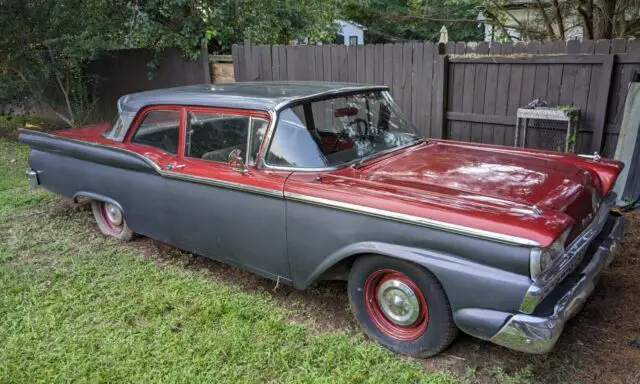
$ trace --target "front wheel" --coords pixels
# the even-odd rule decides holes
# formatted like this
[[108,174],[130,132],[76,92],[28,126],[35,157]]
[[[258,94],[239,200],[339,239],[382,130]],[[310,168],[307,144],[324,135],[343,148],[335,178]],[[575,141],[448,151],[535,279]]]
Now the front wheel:
[[93,200],[91,203],[92,211],[99,228],[103,234],[114,237],[121,241],[128,241],[132,239],[134,233],[128,226],[124,218],[122,211],[115,205],[107,202],[97,201]]
[[356,260],[350,272],[348,287],[350,303],[354,314],[365,334],[379,342],[387,348],[398,353],[418,357],[433,356],[448,347],[457,334],[447,296],[437,279],[426,269],[405,261],[379,256],[364,256]]

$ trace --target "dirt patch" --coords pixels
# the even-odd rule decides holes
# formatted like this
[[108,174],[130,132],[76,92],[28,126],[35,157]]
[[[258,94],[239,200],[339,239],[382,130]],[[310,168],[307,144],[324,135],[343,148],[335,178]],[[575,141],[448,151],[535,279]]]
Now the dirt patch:
[[[627,215],[631,222],[612,267],[604,272],[593,294],[579,314],[568,323],[554,351],[546,355],[529,355],[513,351],[461,334],[446,352],[423,362],[426,370],[453,372],[463,381],[475,383],[529,382],[542,383],[568,382],[620,384],[640,383],[640,271],[640,212]],[[293,320],[302,322],[318,331],[342,331],[352,334],[360,331],[350,312],[345,282],[322,282],[305,291],[274,282],[231,266],[187,253],[157,241],[141,237],[131,243],[161,267],[171,265],[196,270],[205,270],[214,281],[231,284],[250,292],[266,292],[284,308],[294,314]],[[68,208],[54,208],[54,214],[71,214],[83,224],[92,225],[89,212],[73,215]]]

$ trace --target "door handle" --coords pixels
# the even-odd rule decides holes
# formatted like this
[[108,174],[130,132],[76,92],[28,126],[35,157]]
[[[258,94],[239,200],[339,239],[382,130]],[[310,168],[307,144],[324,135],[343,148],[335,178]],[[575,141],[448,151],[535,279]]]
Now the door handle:
[[185,164],[178,164],[175,162],[171,162],[173,163],[167,163],[165,166],[165,167],[167,170],[180,169],[185,168]]

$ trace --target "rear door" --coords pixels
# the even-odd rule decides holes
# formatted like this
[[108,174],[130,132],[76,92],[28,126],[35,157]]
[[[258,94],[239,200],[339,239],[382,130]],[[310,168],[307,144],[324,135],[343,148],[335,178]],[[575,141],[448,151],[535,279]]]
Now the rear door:
[[[284,183],[289,172],[262,170],[255,167],[269,122],[269,115],[262,112],[242,110],[207,108],[186,108],[185,115],[183,153],[177,163],[163,173],[170,179],[171,203],[173,211],[171,220],[174,243],[183,248],[217,259],[230,262],[267,277],[289,279],[289,265],[286,253]],[[242,157],[245,166],[229,163],[229,156],[232,151]]]
[[[170,207],[167,203],[170,199],[170,192],[167,186],[167,180],[159,174],[138,174],[133,177],[127,177],[131,172],[120,172],[121,177],[107,182],[105,188],[113,190],[107,193],[122,204],[130,227],[135,231],[158,240],[171,243],[172,236],[170,223],[171,211]],[[164,169],[179,161],[181,154],[180,148],[184,140],[181,133],[181,129],[184,111],[182,106],[165,106],[149,106],[141,111],[133,122],[132,127],[122,147],[146,157],[155,163],[158,168]],[[117,196],[120,192],[124,196]]]

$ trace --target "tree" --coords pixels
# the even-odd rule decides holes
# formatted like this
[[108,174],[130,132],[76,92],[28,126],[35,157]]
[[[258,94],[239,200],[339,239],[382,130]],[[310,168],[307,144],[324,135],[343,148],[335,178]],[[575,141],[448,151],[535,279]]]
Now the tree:
[[424,41],[437,41],[439,37],[439,32],[443,25],[448,28],[450,41],[475,41],[482,40],[483,31],[479,28],[477,19],[479,6],[483,4],[481,0],[346,0],[341,5],[341,16],[345,19],[360,23],[367,28],[365,40],[370,43],[419,40]]
[[495,26],[504,34],[508,34],[508,29],[518,31],[522,39],[530,40],[559,39],[563,40],[569,37],[569,33],[577,27],[582,29],[583,37],[587,39],[604,39],[638,37],[640,33],[640,0],[537,0],[521,5],[533,15],[527,20],[523,20],[515,15],[512,0],[489,0],[485,2],[483,13],[489,23]]
[[336,31],[333,23],[336,17],[337,7],[335,0],[295,0],[229,0],[227,6],[221,7],[216,20],[213,24],[216,32],[212,34],[211,42],[215,50],[224,53],[230,52],[232,44],[243,42],[246,38],[255,44],[290,44],[295,41],[300,41],[308,39],[312,41],[324,41],[334,39]]
[[92,92],[95,82],[84,70],[99,52],[127,48],[148,48],[158,52],[168,47],[178,47],[189,57],[194,58],[200,54],[201,43],[213,39],[219,47],[229,50],[232,43],[250,39],[257,43],[287,43],[298,38],[324,39],[334,33],[332,23],[336,9],[334,1],[308,0],[46,0],[0,0],[0,103],[0,107],[20,104],[24,106],[39,105],[51,110],[70,127],[92,119],[92,111],[98,101]]
[[[90,120],[97,100],[93,97],[94,79],[85,73],[84,68],[99,52],[121,48],[142,46],[159,49],[166,46],[179,46],[187,52],[192,51],[202,33],[203,24],[199,15],[188,19],[178,11],[184,8],[183,1],[149,1],[144,4],[118,0],[4,0],[0,5],[3,10],[0,16],[0,105],[40,106],[52,111],[70,127]],[[160,19],[163,12],[171,14],[168,19]],[[175,22],[176,29],[170,21]]]

